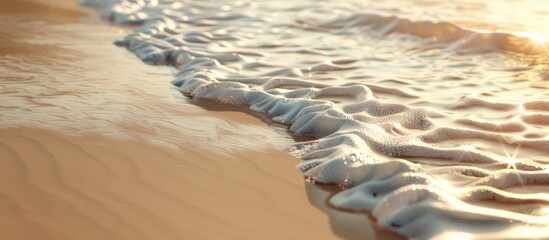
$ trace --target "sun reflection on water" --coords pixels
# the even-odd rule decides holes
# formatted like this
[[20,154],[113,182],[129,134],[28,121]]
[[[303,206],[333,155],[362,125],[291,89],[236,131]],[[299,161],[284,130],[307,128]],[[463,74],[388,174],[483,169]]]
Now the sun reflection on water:
[[517,166],[516,166],[519,162],[519,160],[517,158],[518,153],[520,150],[521,146],[519,145],[518,145],[512,154],[509,154],[506,149],[502,146],[502,148],[506,158],[505,157],[504,161],[507,165],[506,169],[517,169]]
[[534,33],[530,32],[518,32],[514,35],[521,37],[525,37],[529,39],[536,44],[543,44],[547,43],[549,39],[543,34]]
[[507,164],[508,164],[507,168],[510,169],[510,168],[512,169],[516,169],[516,164],[518,160],[517,159],[513,157],[510,157],[506,159]]
[[517,32],[513,35],[520,37],[527,38],[530,42],[532,45],[532,49],[534,53],[541,54],[546,56],[549,55],[549,38],[546,34],[533,32]]

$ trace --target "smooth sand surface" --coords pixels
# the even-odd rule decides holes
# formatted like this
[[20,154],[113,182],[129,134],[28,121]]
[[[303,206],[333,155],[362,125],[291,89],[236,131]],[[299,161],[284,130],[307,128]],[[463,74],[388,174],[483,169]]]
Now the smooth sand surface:
[[247,239],[267,238],[272,239],[318,238],[327,239],[333,238],[326,216],[308,203],[299,173],[289,171],[295,163],[291,157],[280,151],[246,151],[223,155],[194,146],[177,151],[168,151],[140,141],[117,141],[97,135],[70,137],[44,130],[20,128],[1,130],[0,135],[1,172],[2,176],[0,206],[3,213],[0,219],[3,236],[9,239]]
[[366,214],[341,212],[326,205],[327,199],[337,188],[306,183],[294,166],[299,161],[282,150],[292,142],[285,127],[268,121],[230,107],[221,107],[204,101],[188,100],[170,86],[171,69],[144,65],[124,50],[113,46],[112,40],[123,35],[124,28],[113,26],[99,20],[92,11],[84,11],[71,1],[64,1],[54,4],[13,0],[1,2],[0,17],[3,26],[0,30],[0,125],[0,230],[2,239],[338,239],[390,239],[396,237],[393,233],[375,230]]

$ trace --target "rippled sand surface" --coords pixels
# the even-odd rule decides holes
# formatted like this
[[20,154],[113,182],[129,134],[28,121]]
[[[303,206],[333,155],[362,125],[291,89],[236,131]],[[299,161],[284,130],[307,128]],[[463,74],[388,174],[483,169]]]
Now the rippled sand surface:
[[223,107],[204,100],[189,100],[168,83],[174,77],[171,68],[146,66],[124,49],[113,46],[112,41],[127,34],[131,30],[100,21],[91,11],[82,11],[73,1],[52,2],[2,1],[0,9],[0,162],[0,239],[252,239],[359,239],[365,237],[382,239],[397,238],[396,234],[376,228],[366,214],[341,212],[328,206],[327,199],[337,189],[306,183],[294,167],[298,160],[282,150],[294,142],[284,126],[275,123],[262,115],[252,115],[246,108]]
[[298,167],[311,181],[340,185],[345,189],[329,199],[330,203],[343,209],[371,211],[380,225],[391,228],[404,236],[417,239],[436,238],[520,239],[549,237],[549,216],[547,211],[549,198],[549,151],[548,50],[547,31],[543,27],[547,9],[536,1],[390,1],[382,3],[375,1],[168,1],[81,1],[97,8],[101,15],[117,24],[140,25],[140,29],[115,42],[125,47],[147,64],[170,65],[178,69],[172,82],[183,93],[194,98],[214,100],[222,104],[247,106],[254,111],[267,113],[274,121],[289,125],[292,134],[314,137],[315,140],[294,144],[289,151],[303,160]]

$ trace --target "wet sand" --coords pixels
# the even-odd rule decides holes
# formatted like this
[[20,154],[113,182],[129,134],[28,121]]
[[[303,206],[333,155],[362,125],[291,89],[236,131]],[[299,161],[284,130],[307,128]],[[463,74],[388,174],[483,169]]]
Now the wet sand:
[[1,3],[0,56],[0,125],[0,231],[5,239],[335,239],[391,239],[396,235],[375,229],[366,214],[341,212],[326,205],[327,199],[336,189],[307,183],[294,167],[298,160],[283,151],[293,140],[284,127],[231,107],[214,107],[211,103],[187,99],[170,86],[171,69],[144,65],[124,49],[113,46],[112,41],[128,30],[99,20],[92,11],[80,8],[72,1],[55,4],[14,0]]

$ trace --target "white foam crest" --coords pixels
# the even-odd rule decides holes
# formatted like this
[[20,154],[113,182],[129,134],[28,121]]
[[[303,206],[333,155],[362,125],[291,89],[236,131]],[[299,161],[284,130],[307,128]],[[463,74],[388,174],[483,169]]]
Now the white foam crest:
[[[231,104],[246,105],[255,111],[267,113],[275,121],[287,124],[294,134],[315,137],[310,141],[297,143],[288,150],[302,159],[297,168],[314,181],[340,185],[347,189],[333,196],[330,202],[339,208],[372,211],[381,225],[392,228],[407,237],[420,239],[441,237],[451,230],[474,234],[508,230],[516,228],[538,230],[549,225],[546,218],[475,205],[482,200],[493,200],[503,203],[541,202],[546,205],[547,193],[512,193],[506,188],[533,185],[549,185],[548,165],[544,163],[507,154],[506,148],[522,148],[536,156],[549,154],[549,139],[543,126],[549,125],[549,102],[537,98],[521,101],[491,97],[518,84],[512,81],[480,81],[478,75],[462,68],[483,67],[482,63],[465,60],[447,61],[455,50],[470,50],[511,51],[532,54],[530,50],[508,45],[509,41],[527,41],[518,37],[502,33],[484,34],[470,31],[451,23],[426,21],[413,21],[402,18],[352,12],[353,7],[331,9],[329,4],[318,6],[313,2],[272,4],[243,1],[186,2],[131,0],[86,1],[99,7],[101,12],[117,23],[143,23],[143,27],[115,43],[128,48],[146,63],[175,66],[178,72],[172,82],[184,95]],[[373,37],[378,47],[369,48],[378,55],[369,55],[360,51],[365,38],[353,39],[353,33],[369,31],[366,26],[374,33],[383,33],[380,38]],[[429,62],[442,62],[433,72],[415,78]],[[401,36],[391,38],[390,33],[404,34],[437,39],[432,43]],[[379,77],[388,71],[377,64],[390,65],[399,78]],[[455,99],[439,91],[458,88]],[[487,89],[485,94],[463,94],[482,87]],[[459,185],[453,181],[453,177],[470,179]],[[402,51],[398,47],[407,43],[413,46]],[[440,50],[452,50],[450,55],[441,55]],[[471,109],[483,109],[479,114],[470,114]],[[531,71],[526,68],[513,67],[514,71]],[[469,145],[465,143],[481,141],[486,144]],[[494,151],[493,146],[502,146]]]

